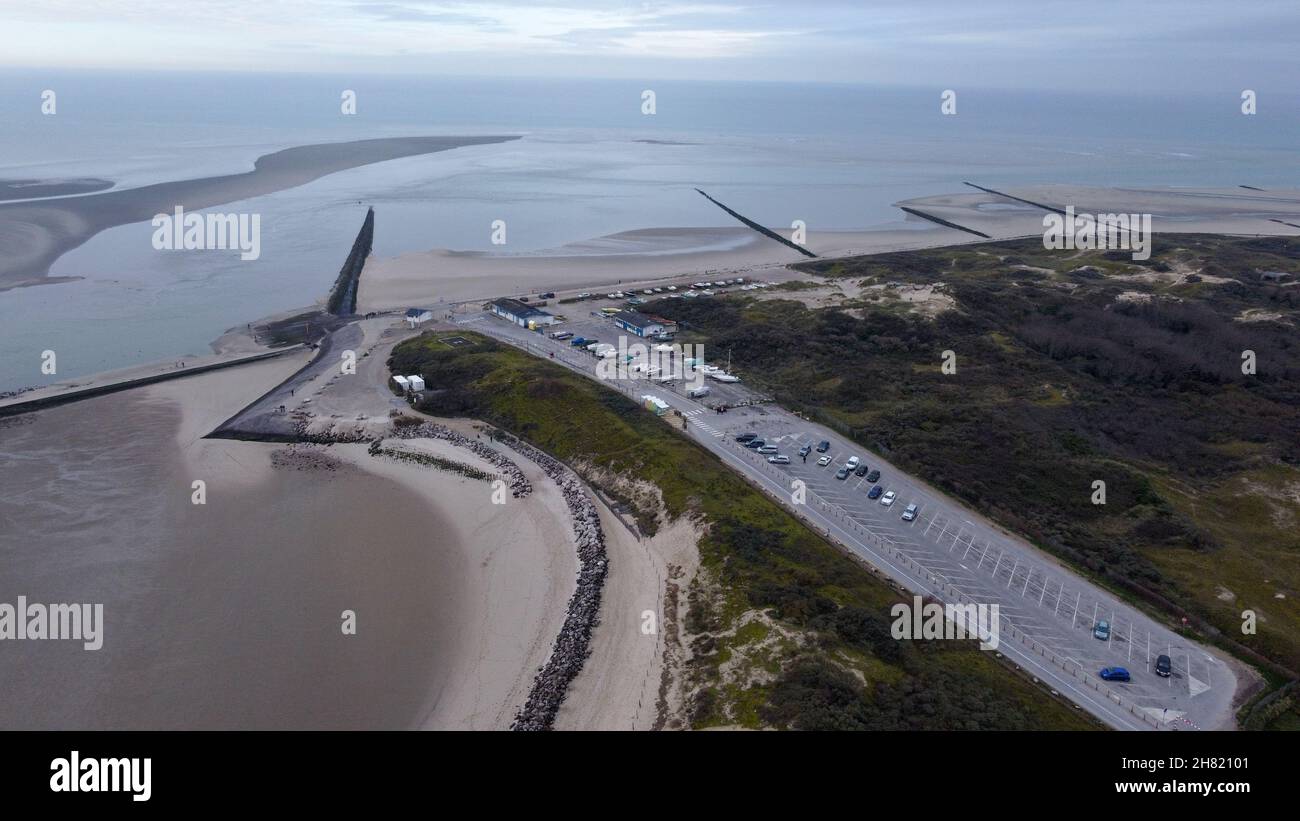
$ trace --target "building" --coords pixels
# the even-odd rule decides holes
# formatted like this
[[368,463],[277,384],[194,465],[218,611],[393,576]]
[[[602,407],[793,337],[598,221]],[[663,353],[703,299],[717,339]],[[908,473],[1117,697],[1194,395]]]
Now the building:
[[488,306],[489,311],[494,315],[524,327],[533,328],[539,326],[554,324],[557,320],[553,315],[514,299],[502,298],[491,301]]
[[407,378],[411,391],[419,392],[425,390],[426,384],[422,377],[418,375],[410,375]]
[[412,329],[423,322],[430,321],[433,317],[432,310],[425,308],[409,308],[405,313],[404,318]]
[[663,415],[671,408],[665,401],[658,397],[653,395],[643,395],[642,398],[643,407],[659,416]]
[[614,324],[621,329],[641,337],[649,337],[658,336],[664,333],[663,322],[635,311],[620,311],[612,317]]
[[408,379],[404,376],[398,375],[392,375],[392,381],[397,384],[400,389],[405,393],[410,387]]
[[662,330],[659,333],[659,335],[666,336],[675,334],[679,331],[678,322],[655,315],[646,315],[653,321],[659,324]]

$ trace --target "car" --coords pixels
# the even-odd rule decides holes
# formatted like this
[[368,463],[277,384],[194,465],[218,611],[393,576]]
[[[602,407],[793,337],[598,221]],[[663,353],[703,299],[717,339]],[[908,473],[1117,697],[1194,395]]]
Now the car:
[[868,493],[868,498],[873,500],[878,498],[882,494],[883,488],[878,485],[871,487]]
[[663,293],[663,289],[661,288],[654,288],[653,287],[652,292],[656,294]]
[[699,295],[696,291],[690,290],[685,292],[682,296],[693,299],[698,297]]
[[572,339],[569,344],[574,347],[580,346],[586,343],[588,341],[583,337],[579,336]]
[[691,284],[693,288],[697,289],[701,289],[705,287],[705,283],[697,282]]
[[880,500],[880,504],[887,507],[892,505],[895,502],[896,494],[893,490],[885,492]]
[[573,337],[573,332],[563,331],[552,332],[551,337],[556,340],[562,341]]
[[539,295],[539,298],[544,299],[552,299],[556,297],[555,292],[544,292]]
[[1162,654],[1157,657],[1155,664],[1155,671],[1158,676],[1165,677],[1170,677],[1172,671],[1171,658],[1167,655]]
[[821,453],[826,453],[829,449],[830,445],[829,441],[823,440],[817,445],[816,450]]
[[805,445],[800,448],[798,452],[801,457],[806,457],[811,452],[812,448],[810,445]]
[[1122,667],[1107,667],[1101,669],[1099,675],[1103,680],[1108,681],[1128,682],[1132,679],[1128,670]]
[[849,472],[847,468],[841,467],[837,472],[835,476],[836,479],[843,480],[847,478]]
[[592,297],[592,294],[588,292],[582,292],[577,295],[576,299],[588,299]]
[[865,464],[859,464],[853,473],[858,477],[862,477],[866,475],[868,471],[868,466]]
[[744,446],[747,448],[756,450],[762,447],[766,444],[764,440],[756,438],[746,442]]
[[611,293],[606,295],[606,298],[611,299],[619,299],[623,295],[616,293]]
[[912,521],[916,519],[918,512],[918,504],[912,503],[906,507],[901,517],[903,521]]
[[822,456],[818,461],[818,466],[828,466],[831,462],[831,458],[828,456]]
[[677,286],[673,285],[669,285],[668,287],[667,285],[667,290],[671,292],[675,292],[677,290]]
[[856,469],[860,463],[859,456],[850,456],[846,463],[846,467],[851,471]]
[[735,441],[738,442],[745,443],[757,438],[757,434],[748,432],[746,433],[742,433],[735,436]]
[[768,457],[768,462],[774,464],[790,464],[790,458],[785,455],[776,455]]
[[774,445],[764,445],[757,449],[761,454],[774,454],[778,452],[778,447]]
[[875,469],[869,471],[866,477],[867,481],[873,483],[877,482],[880,477],[880,471]]
[[705,289],[700,292],[703,296],[714,296],[714,291],[707,289]]
[[1109,640],[1110,636],[1110,626],[1107,620],[1101,620],[1095,623],[1093,634],[1096,639],[1104,641]]

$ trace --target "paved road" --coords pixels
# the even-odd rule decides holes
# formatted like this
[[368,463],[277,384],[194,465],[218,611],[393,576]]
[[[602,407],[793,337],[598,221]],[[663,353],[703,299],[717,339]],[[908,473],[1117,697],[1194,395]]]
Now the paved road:
[[[949,603],[998,604],[1001,618],[999,650],[1110,726],[1121,729],[1210,729],[1231,726],[1237,676],[1218,654],[1181,636],[1061,565],[1051,557],[839,435],[772,405],[741,408],[719,415],[684,396],[674,394],[669,403],[687,416],[690,435],[787,507],[910,590]],[[456,322],[512,343],[593,377],[595,360],[559,342],[478,313]],[[866,498],[870,485],[864,478],[835,479],[835,471],[854,453],[881,471],[880,484],[897,495],[890,508]],[[792,458],[790,466],[776,466],[734,442],[733,433],[755,431]],[[663,395],[662,385],[637,380],[602,383],[636,398],[648,392]],[[796,453],[800,445],[829,441],[830,466],[817,467],[815,453],[805,464]],[[1133,674],[1131,683],[1103,682],[1096,674],[1107,666],[1124,666]],[[1159,654],[1170,655],[1175,672],[1168,679],[1155,676],[1152,667]],[[1094,623],[1105,618],[1113,629],[1108,642],[1092,638]],[[794,504],[791,483],[797,479],[806,483],[806,503]],[[920,505],[920,515],[914,522],[903,522],[899,515],[910,502]]]

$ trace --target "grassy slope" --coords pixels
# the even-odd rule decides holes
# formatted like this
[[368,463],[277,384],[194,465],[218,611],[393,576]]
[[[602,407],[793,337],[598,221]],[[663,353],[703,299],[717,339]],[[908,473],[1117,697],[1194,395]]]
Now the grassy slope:
[[[479,417],[521,436],[571,464],[598,467],[585,473],[608,492],[619,493],[603,469],[653,482],[661,492],[667,517],[693,517],[705,525],[700,580],[691,590],[686,629],[695,636],[690,672],[696,692],[690,711],[690,724],[862,729],[949,728],[1087,729],[1093,722],[966,643],[902,643],[890,638],[888,610],[900,595],[739,478],[718,459],[624,397],[554,365],[472,334],[473,348],[451,348],[428,334],[397,347],[390,363],[398,373],[421,373],[431,385],[451,386],[429,398],[422,409],[435,414]],[[643,529],[654,530],[656,512],[642,504],[637,517]]]
[[[1300,271],[1300,241],[1181,237],[1158,243],[1151,261],[1136,265],[1123,254],[1046,252],[1038,242],[999,243],[803,264],[801,271],[867,283],[943,284],[960,309],[930,320],[904,312],[888,290],[843,304],[864,311],[860,320],[836,308],[810,310],[793,301],[662,301],[652,309],[685,322],[694,341],[729,349],[748,380],[831,423],[1103,579],[1132,581],[1195,613],[1236,640],[1294,669],[1300,668],[1300,348],[1300,288],[1260,284],[1255,269]],[[1261,616],[1258,635],[1241,635],[1241,612],[1249,607]],[[1245,310],[1281,314],[1282,322],[1234,322]],[[1254,349],[1260,366],[1256,377],[1241,374],[1241,351]],[[942,350],[957,352],[957,374],[939,373]],[[1091,505],[1092,480],[1107,482],[1107,505]]]

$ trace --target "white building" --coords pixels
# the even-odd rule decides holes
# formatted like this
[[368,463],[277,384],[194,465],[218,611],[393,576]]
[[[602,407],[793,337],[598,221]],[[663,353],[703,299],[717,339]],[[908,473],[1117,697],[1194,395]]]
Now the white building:
[[392,381],[396,383],[403,392],[408,391],[410,386],[408,380],[405,376],[397,375],[392,375]]
[[407,379],[411,390],[417,392],[425,390],[426,384],[422,377],[418,375],[411,375],[407,377]]
[[413,328],[424,322],[429,321],[433,318],[432,310],[425,308],[408,308],[404,317],[410,327]]

